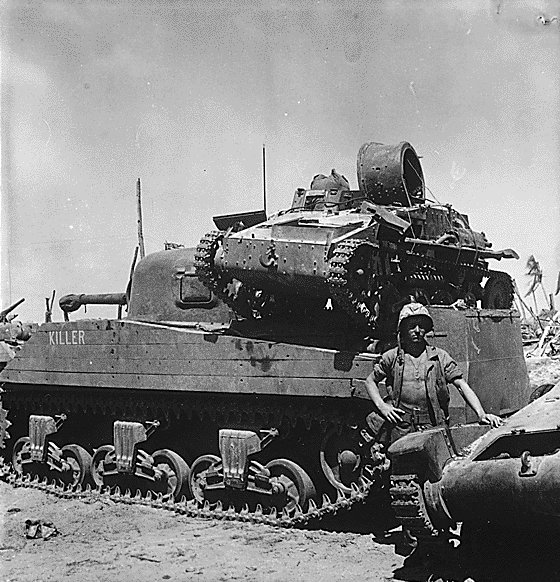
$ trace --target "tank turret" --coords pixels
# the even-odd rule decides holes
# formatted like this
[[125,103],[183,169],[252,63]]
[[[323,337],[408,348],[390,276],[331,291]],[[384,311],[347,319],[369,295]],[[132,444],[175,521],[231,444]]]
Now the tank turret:
[[267,219],[263,216],[249,227],[243,222],[216,217],[214,221],[220,230],[207,234],[198,245],[195,264],[199,279],[242,317],[257,319],[275,317],[318,326],[330,309],[343,312],[353,320],[360,332],[377,338],[392,330],[395,311],[411,297],[427,304],[449,305],[459,300],[472,307],[480,303],[484,308],[509,309],[513,301],[513,283],[507,274],[490,270],[488,259],[519,258],[512,249],[494,251],[484,233],[471,230],[468,217],[448,205],[428,204],[425,199],[424,176],[418,155],[408,141],[391,146],[370,142],[360,147],[357,163],[359,190],[350,190],[345,179],[333,170],[331,176],[315,175],[311,189],[297,189],[290,208]]

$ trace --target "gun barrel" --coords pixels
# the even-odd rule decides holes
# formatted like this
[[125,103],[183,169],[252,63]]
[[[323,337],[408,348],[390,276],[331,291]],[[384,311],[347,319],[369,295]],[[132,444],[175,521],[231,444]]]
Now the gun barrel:
[[59,301],[59,306],[64,312],[69,313],[77,310],[84,305],[96,304],[117,305],[127,305],[126,293],[107,293],[105,294],[69,294],[62,297]]
[[8,307],[1,311],[0,312],[0,320],[2,320],[12,311],[22,303],[25,301],[25,298],[21,298],[21,299],[17,301]]

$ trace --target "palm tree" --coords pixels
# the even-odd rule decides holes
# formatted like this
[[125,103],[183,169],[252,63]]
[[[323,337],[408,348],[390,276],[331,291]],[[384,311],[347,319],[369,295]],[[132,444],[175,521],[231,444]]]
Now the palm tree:
[[526,275],[532,278],[529,288],[525,296],[532,295],[535,306],[535,313],[538,313],[538,310],[535,293],[538,287],[541,288],[545,298],[545,303],[548,307],[548,297],[542,281],[543,276],[543,272],[538,261],[535,258],[533,254],[528,258],[526,266],[528,270]]

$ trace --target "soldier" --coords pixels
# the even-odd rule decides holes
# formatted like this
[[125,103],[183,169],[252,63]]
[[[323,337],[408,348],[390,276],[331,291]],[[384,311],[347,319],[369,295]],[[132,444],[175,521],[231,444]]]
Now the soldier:
[[[425,335],[433,329],[433,321],[426,307],[418,303],[412,303],[404,306],[399,314],[398,327],[399,346],[384,353],[380,361],[366,380],[366,387],[369,395],[381,416],[378,420],[388,428],[388,441],[393,442],[408,433],[428,427],[441,426],[448,422],[449,391],[447,385],[453,383],[467,404],[474,410],[480,423],[496,427],[502,425],[502,419],[495,415],[486,413],[475,393],[464,379],[458,365],[446,351],[426,343]],[[385,379],[389,396],[384,400],[379,392],[378,383]]]

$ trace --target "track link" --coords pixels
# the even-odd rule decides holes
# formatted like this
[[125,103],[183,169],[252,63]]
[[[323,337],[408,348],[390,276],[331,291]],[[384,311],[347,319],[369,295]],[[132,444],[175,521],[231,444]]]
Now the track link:
[[332,297],[337,303],[357,324],[373,330],[376,326],[377,320],[377,313],[366,304],[366,291],[354,289],[349,279],[350,269],[350,264],[358,248],[364,246],[370,247],[373,253],[378,250],[375,245],[365,240],[353,239],[347,239],[336,246],[334,254],[329,263],[329,271],[327,280]]
[[438,531],[434,526],[428,514],[424,498],[422,486],[417,475],[413,474],[407,475],[391,475],[391,486],[390,490],[391,504],[397,519],[405,529],[409,530],[412,534],[420,538],[434,538],[438,536]]
[[[213,504],[184,499],[176,501],[148,491],[144,496],[138,490],[135,494],[115,488],[70,487],[53,480],[39,480],[38,476],[18,475],[10,464],[0,457],[0,478],[15,487],[35,488],[63,498],[84,499],[108,498],[119,503],[143,505],[200,518],[260,523],[278,527],[304,527],[317,522],[327,516],[351,509],[354,505],[365,500],[371,488],[380,483],[382,474],[386,469],[385,459],[376,459],[374,464],[365,467],[365,474],[345,492],[337,491],[335,501],[324,493],[319,504],[311,500],[305,511],[299,505],[291,513],[286,510],[278,511],[274,508],[265,510],[258,504],[250,511],[248,505],[238,511],[232,506],[226,507],[219,501]],[[101,406],[94,394],[50,393],[47,402],[41,392],[23,390],[16,393],[9,390],[2,395],[8,402],[8,407],[21,416],[27,417],[31,413],[50,413],[54,410],[64,410],[69,416],[78,413],[89,415],[94,412],[113,417],[117,410],[126,417],[135,418],[152,417],[159,398],[139,398],[133,395],[105,397]],[[302,424],[307,427],[316,424],[327,426],[344,426],[349,424],[353,416],[352,412],[330,407],[299,403],[297,407],[284,407],[280,410],[273,406],[255,403],[251,415],[245,417],[250,422],[265,418],[283,425],[287,431]],[[246,409],[244,404],[205,398],[190,402],[191,406],[184,406],[184,400],[169,398],[166,410],[159,409],[159,413],[172,420],[186,414],[207,417],[227,425],[227,419]]]
[[9,464],[0,458],[0,478],[15,488],[20,487],[37,489],[60,498],[93,501],[101,499],[109,499],[116,503],[145,506],[168,511],[196,518],[211,519],[265,524],[270,526],[284,528],[303,528],[316,522],[327,516],[349,510],[356,504],[364,501],[375,481],[362,477],[359,484],[353,484],[350,493],[337,492],[337,498],[334,502],[325,493],[320,506],[311,500],[307,511],[303,511],[299,504],[291,514],[285,509],[279,514],[274,507],[267,512],[259,504],[252,513],[246,505],[239,513],[233,506],[225,508],[220,501],[213,504],[208,502],[200,503],[183,497],[179,502],[160,494],[154,495],[149,491],[143,496],[139,490],[133,495],[129,489],[123,492],[118,488],[92,488],[89,484],[84,488],[80,486],[74,487],[61,485],[55,480],[50,481],[46,478],[40,480],[38,476],[18,475]]

